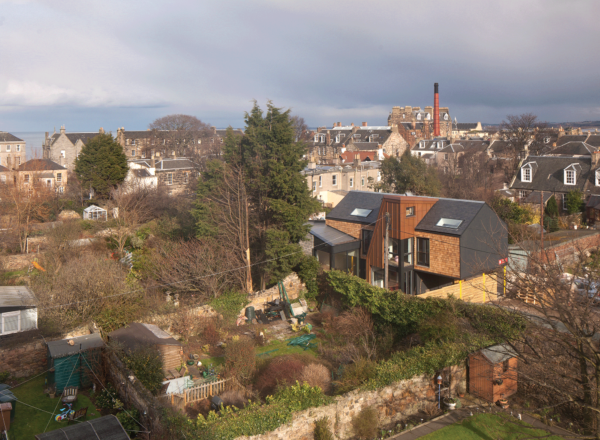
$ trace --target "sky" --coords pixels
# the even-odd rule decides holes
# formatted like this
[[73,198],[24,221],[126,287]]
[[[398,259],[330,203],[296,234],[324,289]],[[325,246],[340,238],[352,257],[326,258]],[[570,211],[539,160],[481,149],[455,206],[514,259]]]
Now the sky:
[[451,116],[461,122],[499,123],[509,114],[531,112],[548,122],[600,120],[599,1],[593,0],[412,1],[382,0],[239,0],[192,1],[120,0],[0,0],[0,130],[12,132],[44,132],[65,125],[68,131],[96,131],[101,127],[114,132],[122,126],[129,130],[144,130],[154,119],[173,113],[191,114],[216,127],[244,127],[244,112],[251,110],[254,99],[264,108],[268,100],[304,118],[310,127],[331,126],[334,122],[385,125],[392,106],[433,106],[433,83],[440,83],[440,105],[450,107]]

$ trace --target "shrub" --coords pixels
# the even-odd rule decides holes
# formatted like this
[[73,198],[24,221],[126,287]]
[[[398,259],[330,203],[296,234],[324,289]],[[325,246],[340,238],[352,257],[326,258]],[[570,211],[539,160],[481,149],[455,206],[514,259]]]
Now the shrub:
[[225,360],[224,367],[225,374],[230,377],[234,377],[243,384],[248,383],[252,378],[256,369],[256,360],[254,342],[247,338],[242,338],[238,340],[233,340],[228,343],[225,349],[224,360]]
[[143,347],[143,346],[134,351],[130,351],[125,353],[123,360],[127,368],[131,370],[137,378],[152,394],[156,395],[162,386],[163,378],[163,361],[160,353],[155,347],[149,346]]
[[312,387],[317,387],[321,388],[324,393],[329,393],[331,386],[331,374],[329,370],[323,365],[317,364],[311,364],[304,367],[302,371],[302,381],[308,384]]
[[123,408],[123,404],[117,397],[117,393],[113,386],[110,383],[98,393],[95,399],[95,403],[97,407],[110,410]]
[[6,372],[0,372],[0,383],[5,383],[8,379],[10,376],[10,372],[4,371]]
[[220,336],[215,325],[214,320],[209,320],[206,325],[202,333],[202,338],[205,343],[212,346],[216,345],[220,341]]
[[117,418],[130,437],[133,438],[135,437],[140,429],[140,425],[135,421],[139,419],[139,412],[135,409],[131,409],[126,412],[122,411],[117,414]]
[[305,285],[307,290],[306,297],[308,299],[315,298],[318,294],[318,283],[317,279],[320,269],[320,265],[317,259],[312,256],[305,256],[296,267],[295,269],[300,279]]
[[274,393],[279,385],[290,385],[298,381],[302,380],[302,374],[305,364],[298,359],[286,356],[281,356],[272,359],[260,373],[257,378],[255,385],[261,396],[265,397]]
[[367,383],[370,378],[375,376],[377,364],[373,361],[365,359],[360,359],[359,361],[346,367],[343,371],[342,378],[338,381],[336,391],[339,395],[355,389]]
[[249,302],[246,294],[233,291],[228,291],[211,301],[210,304],[215,310],[221,314],[226,322],[231,323],[235,322],[235,321],[243,307],[245,307]]
[[457,318],[448,311],[442,311],[436,315],[423,321],[419,327],[419,335],[424,342],[430,341],[443,342],[454,342],[459,336],[459,330],[457,324]]
[[329,428],[329,417],[324,417],[319,419],[315,423],[314,440],[334,440],[333,434]]
[[370,439],[374,438],[377,434],[378,422],[378,415],[376,410],[372,407],[366,407],[359,412],[352,420],[352,423],[354,434],[361,439]]
[[230,390],[223,393],[218,396],[222,399],[224,406],[234,406],[240,409],[245,407],[248,403],[248,400],[244,396],[239,390]]
[[567,210],[569,214],[574,214],[585,210],[585,204],[581,190],[571,190],[566,195],[566,204]]
[[553,218],[558,217],[559,213],[558,206],[556,199],[554,195],[552,195],[548,201],[547,200],[545,211],[546,215],[547,215]]

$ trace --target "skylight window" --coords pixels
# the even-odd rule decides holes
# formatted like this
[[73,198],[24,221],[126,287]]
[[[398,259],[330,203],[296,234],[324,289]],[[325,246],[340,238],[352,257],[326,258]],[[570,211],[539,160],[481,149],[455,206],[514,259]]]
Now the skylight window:
[[449,228],[456,229],[462,224],[463,220],[451,219],[445,218],[441,218],[436,225],[437,226]]
[[372,210],[356,208],[357,209],[354,209],[350,215],[360,217],[367,217],[372,211]]

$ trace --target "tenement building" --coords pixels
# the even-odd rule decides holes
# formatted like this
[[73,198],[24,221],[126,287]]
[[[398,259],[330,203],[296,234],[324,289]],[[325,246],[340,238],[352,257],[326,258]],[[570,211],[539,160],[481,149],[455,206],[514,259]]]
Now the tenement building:
[[25,141],[7,132],[0,131],[0,167],[4,167],[10,170],[15,169],[20,165],[26,161],[26,145]]
[[75,161],[84,145],[91,139],[100,134],[105,134],[104,128],[100,128],[98,132],[89,132],[67,133],[64,125],[62,126],[59,133],[54,132],[51,136],[46,131],[43,147],[43,158],[48,159],[60,165],[65,167],[72,172],[75,168]]

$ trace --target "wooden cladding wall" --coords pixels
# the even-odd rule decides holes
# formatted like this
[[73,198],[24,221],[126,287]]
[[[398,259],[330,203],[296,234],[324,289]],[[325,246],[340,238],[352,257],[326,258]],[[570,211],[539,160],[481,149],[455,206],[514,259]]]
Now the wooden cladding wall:
[[418,295],[421,298],[433,297],[446,299],[450,296],[467,302],[480,303],[484,303],[490,301],[496,301],[498,297],[497,293],[503,282],[503,278],[481,274],[483,275],[456,282],[452,285],[429,291],[425,293]]
[[170,369],[175,369],[181,366],[182,361],[182,357],[180,353],[182,347],[175,345],[158,345],[157,347],[160,353],[163,360],[163,371],[166,373]]
[[503,362],[492,364],[480,353],[474,353],[469,356],[469,393],[489,402],[496,402],[502,398],[506,398],[516,393],[517,389],[517,359],[513,358],[507,359],[508,367],[506,370]]
[[[420,266],[415,262],[415,269],[424,272],[428,272],[448,276],[453,278],[460,279],[460,270],[461,266],[460,251],[460,238],[451,236],[421,232],[417,232],[415,236],[429,239],[429,251],[430,255],[429,262],[429,267]],[[415,249],[416,247],[416,239],[415,241]]]
[[[425,215],[437,201],[439,199],[401,196],[385,196],[382,202],[370,247],[367,257],[367,270],[366,277],[367,281],[371,282],[371,267],[384,268],[384,251],[385,223],[384,216],[387,211],[390,215],[390,224],[389,237],[403,240],[415,236],[415,228]],[[406,209],[414,206],[414,215],[406,217]],[[413,247],[413,256],[415,251]]]

